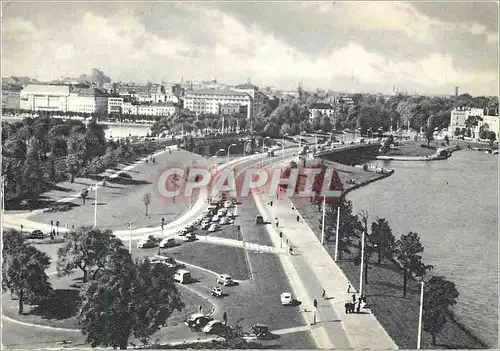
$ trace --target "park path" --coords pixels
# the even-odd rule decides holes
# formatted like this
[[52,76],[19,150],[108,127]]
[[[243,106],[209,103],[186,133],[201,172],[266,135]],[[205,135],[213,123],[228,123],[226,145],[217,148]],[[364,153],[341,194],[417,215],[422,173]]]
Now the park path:
[[[279,228],[274,224],[267,227],[273,244],[277,247],[280,241],[279,232],[283,233],[288,242],[294,249],[294,255],[280,256],[286,273],[289,277],[298,299],[302,301],[304,309],[304,317],[314,325],[311,332],[319,348],[389,349],[398,349],[396,345],[369,309],[365,308],[361,314],[344,314],[344,304],[352,299],[351,294],[347,292],[348,280],[319,241],[314,233],[301,217],[289,199],[277,199],[274,203],[274,208],[267,204],[267,199],[265,194],[253,191],[254,198],[261,214],[268,218],[274,218],[278,212],[279,222]],[[318,300],[317,317],[317,323],[314,323],[314,312],[305,312],[314,310],[313,305],[313,299]],[[322,289],[325,289],[328,299],[321,299]]]

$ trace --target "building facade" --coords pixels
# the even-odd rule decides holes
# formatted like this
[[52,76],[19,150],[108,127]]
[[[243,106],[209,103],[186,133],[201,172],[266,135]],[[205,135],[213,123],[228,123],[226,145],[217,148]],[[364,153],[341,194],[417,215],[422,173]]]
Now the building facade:
[[251,118],[252,104],[252,100],[249,94],[244,92],[224,89],[199,89],[201,90],[186,91],[184,97],[184,108],[188,109],[197,115],[202,114],[219,114],[222,105],[232,104],[240,106],[247,106],[247,118]]
[[448,132],[453,136],[457,128],[462,129],[466,127],[465,123],[467,119],[471,116],[475,116],[483,119],[484,113],[484,109],[478,108],[468,108],[460,107],[451,111],[450,122],[448,129]]
[[107,109],[108,114],[122,114],[124,109],[124,97],[113,96],[112,97],[108,97],[108,101],[107,106],[108,104],[108,111]]
[[16,85],[7,84],[2,86],[2,109],[7,109],[20,110],[20,94],[23,87]]
[[500,138],[499,134],[500,132],[500,120],[498,115],[483,115],[483,120],[484,121],[480,122],[480,127],[485,127],[487,131],[492,131],[496,134],[496,139],[499,140]]
[[318,117],[327,116],[331,118],[335,117],[334,116],[334,108],[332,105],[324,103],[314,103],[310,105],[309,110],[310,118],[313,119]]
[[108,111],[108,94],[98,89],[92,88],[76,88],[71,91],[69,95],[68,104],[68,111],[72,112],[81,113],[97,114],[101,114],[105,115]]
[[236,88],[231,89],[240,92],[247,93],[251,97],[252,101],[251,112],[251,117],[255,117],[262,116],[265,112],[269,105],[269,97],[264,93],[260,91],[258,87],[250,84],[245,84],[234,87]]
[[68,103],[70,92],[69,86],[65,85],[36,85],[27,85],[20,93],[20,108],[25,110],[36,111],[53,111],[68,112]]

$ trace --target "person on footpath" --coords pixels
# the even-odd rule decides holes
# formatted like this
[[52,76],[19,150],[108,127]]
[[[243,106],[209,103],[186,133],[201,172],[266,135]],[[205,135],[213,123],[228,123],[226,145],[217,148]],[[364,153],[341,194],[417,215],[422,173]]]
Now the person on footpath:
[[356,294],[353,294],[352,297],[353,303],[357,302],[356,301]]
[[361,300],[357,305],[356,313],[360,313],[361,305]]
[[326,292],[324,288],[322,290],[322,298],[325,299],[326,297]]
[[344,306],[345,306],[345,314],[349,314],[350,312],[350,302],[346,302]]
[[301,221],[300,220],[300,218],[298,214],[296,217],[297,222]]
[[352,288],[351,284],[350,283],[349,281],[348,286],[347,293],[350,293]]

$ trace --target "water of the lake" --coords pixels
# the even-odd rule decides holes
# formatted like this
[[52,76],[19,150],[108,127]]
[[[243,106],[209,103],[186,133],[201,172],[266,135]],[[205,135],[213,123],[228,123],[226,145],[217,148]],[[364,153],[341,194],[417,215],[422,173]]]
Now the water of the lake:
[[423,258],[425,263],[435,265],[432,274],[445,276],[456,284],[460,294],[455,310],[461,321],[492,347],[496,347],[498,340],[498,171],[498,157],[479,152],[463,150],[455,153],[448,160],[428,162],[375,161],[371,163],[394,169],[395,173],[390,177],[373,183],[352,192],[347,197],[353,201],[354,211],[368,210],[371,222],[377,217],[387,218],[396,237],[414,230],[420,235],[424,248]]

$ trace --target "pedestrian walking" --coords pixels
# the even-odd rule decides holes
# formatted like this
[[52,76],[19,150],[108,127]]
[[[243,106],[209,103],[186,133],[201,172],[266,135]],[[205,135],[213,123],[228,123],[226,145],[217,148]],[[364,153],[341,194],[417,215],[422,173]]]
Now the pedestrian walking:
[[350,312],[350,303],[348,302],[344,304],[345,308],[345,314],[351,313]]
[[353,304],[354,303],[356,302],[356,294],[353,294],[352,297]]
[[201,304],[199,307],[199,313],[202,313],[202,309],[203,309]]
[[357,306],[357,308],[356,312],[359,313],[360,313],[361,305],[361,301],[360,301]]
[[347,293],[350,293],[352,288],[351,284],[350,283],[349,281],[348,286]]
[[271,199],[270,204],[271,208],[273,205],[273,201]]
[[324,288],[322,290],[322,297],[324,300],[326,296],[326,292]]
[[289,248],[289,254],[292,255],[293,255],[293,248],[291,245]]
[[301,221],[300,220],[300,216],[298,214],[296,217],[297,222]]
[[349,309],[350,313],[354,313],[355,304],[353,303],[349,303]]

